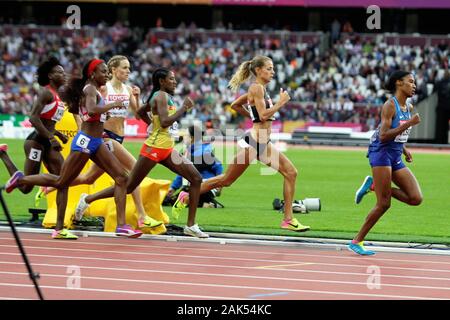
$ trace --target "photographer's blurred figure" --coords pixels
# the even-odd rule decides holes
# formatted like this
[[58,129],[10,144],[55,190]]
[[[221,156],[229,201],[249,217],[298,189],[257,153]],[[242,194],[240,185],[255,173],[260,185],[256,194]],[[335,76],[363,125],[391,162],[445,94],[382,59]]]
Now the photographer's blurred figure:
[[[187,142],[186,149],[183,155],[188,159],[191,160],[196,168],[202,176],[203,180],[222,174],[223,170],[222,164],[214,155],[214,151],[211,142],[203,141],[204,131],[197,126],[190,126],[188,130],[189,132],[189,139]],[[188,191],[189,187],[186,180],[184,180],[181,176],[177,175],[173,181],[162,205],[173,205],[177,198],[178,190]],[[200,196],[198,207],[223,208],[224,206],[218,202],[215,198],[220,195],[221,190],[217,188],[210,191]]]

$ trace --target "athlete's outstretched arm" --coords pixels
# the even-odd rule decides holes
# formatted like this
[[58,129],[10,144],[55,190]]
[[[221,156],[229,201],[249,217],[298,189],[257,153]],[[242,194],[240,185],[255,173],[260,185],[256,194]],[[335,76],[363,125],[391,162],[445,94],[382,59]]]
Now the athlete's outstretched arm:
[[138,112],[137,112],[140,106],[139,107],[140,95],[140,88],[134,85],[131,87],[127,86],[127,89],[130,95],[130,108],[132,111],[136,119],[140,120],[141,118]]
[[97,104],[97,92],[94,86],[91,85],[85,88],[84,92],[86,101],[85,104],[88,111],[90,115],[104,113],[111,109],[116,108],[124,108],[126,107],[122,101],[116,101],[112,103],[107,104],[103,106]]
[[391,129],[392,121],[393,116],[394,118],[395,112],[395,106],[393,100],[388,100],[382,107],[381,117],[380,136],[379,135],[381,143],[393,140],[397,136],[410,127],[419,123],[420,123],[420,118],[418,114],[416,114],[409,120],[400,125],[396,128]]
[[262,85],[256,83],[251,85],[249,89],[249,96],[251,95],[253,98],[255,106],[260,116],[261,121],[266,121],[272,117],[277,111],[291,99],[288,93],[282,89],[280,89],[280,98],[278,102],[272,107],[266,110],[264,95],[264,89]]
[[41,120],[40,115],[45,105],[52,102],[53,96],[49,89],[43,88],[39,93],[30,113],[30,121],[33,126],[40,136],[50,139],[53,138],[53,134],[45,127]]
[[249,111],[243,106],[248,103],[248,93],[247,93],[243,95],[242,95],[231,103],[231,108],[240,114],[245,117],[250,117],[250,115]]
[[168,104],[167,99],[167,93],[161,92],[164,94],[159,94],[155,99],[157,109],[160,120],[161,126],[165,128],[170,126],[176,121],[183,116],[184,113],[192,108],[194,104],[192,100],[188,96],[184,101],[182,107],[176,111],[173,115],[169,116],[167,108]]
[[147,125],[151,125],[152,121],[151,110],[150,103],[148,102],[143,105],[139,107],[136,113],[140,116],[140,119],[144,121]]

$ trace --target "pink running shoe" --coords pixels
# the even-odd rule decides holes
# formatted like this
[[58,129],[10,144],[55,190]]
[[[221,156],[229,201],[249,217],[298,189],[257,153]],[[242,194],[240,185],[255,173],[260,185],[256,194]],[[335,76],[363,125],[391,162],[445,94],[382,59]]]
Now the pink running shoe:
[[16,171],[6,183],[5,185],[5,189],[6,193],[9,193],[13,191],[17,186],[18,180],[24,177],[24,173],[21,171]]
[[141,236],[143,234],[142,231],[138,230],[134,230],[130,225],[126,224],[125,225],[119,226],[117,226],[116,231],[117,232],[115,232],[117,236],[125,236],[131,238],[137,238]]
[[0,144],[0,151],[6,152],[8,149],[8,145],[6,144]]

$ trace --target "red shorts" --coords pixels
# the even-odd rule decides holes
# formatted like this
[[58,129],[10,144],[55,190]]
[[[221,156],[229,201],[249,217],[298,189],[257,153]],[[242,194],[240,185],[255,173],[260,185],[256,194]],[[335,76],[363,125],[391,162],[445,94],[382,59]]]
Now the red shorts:
[[169,157],[173,150],[173,148],[166,149],[151,147],[145,144],[144,143],[141,149],[140,154],[140,155],[146,157],[151,160],[158,163],[164,160]]

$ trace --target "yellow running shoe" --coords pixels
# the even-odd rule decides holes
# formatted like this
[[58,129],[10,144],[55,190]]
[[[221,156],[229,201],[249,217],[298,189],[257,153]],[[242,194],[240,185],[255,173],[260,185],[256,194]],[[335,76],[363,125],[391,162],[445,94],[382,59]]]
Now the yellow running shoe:
[[75,240],[79,238],[75,235],[71,233],[66,229],[61,229],[63,230],[54,230],[52,233],[52,238],[55,239],[62,239]]
[[305,226],[300,223],[296,218],[291,218],[293,219],[286,221],[287,220],[283,220],[281,224],[281,228],[284,229],[300,232],[302,232],[310,230],[310,226]]
[[181,191],[177,199],[172,208],[172,217],[175,219],[173,220],[177,220],[182,210],[187,207],[187,205],[189,204],[185,203],[185,197],[189,195],[187,192],[183,191]]
[[46,187],[39,187],[37,192],[35,196],[35,207],[39,207],[39,206],[41,199],[45,198],[47,194],[46,191],[47,193]]
[[138,221],[138,226],[139,228],[143,228],[147,227],[148,228],[152,228],[157,227],[163,224],[163,221],[159,221],[154,219],[149,216],[145,216],[144,220],[140,218]]

